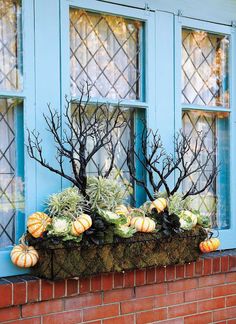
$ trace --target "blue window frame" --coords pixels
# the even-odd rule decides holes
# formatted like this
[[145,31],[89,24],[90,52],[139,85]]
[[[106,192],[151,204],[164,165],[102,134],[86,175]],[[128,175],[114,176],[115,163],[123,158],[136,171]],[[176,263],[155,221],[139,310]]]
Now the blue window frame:
[[[71,92],[70,79],[70,10],[83,10],[88,13],[93,13],[93,19],[100,15],[124,18],[125,24],[136,22],[141,24],[139,39],[141,50],[138,58],[141,69],[141,78],[135,92],[130,97],[122,98],[122,105],[128,109],[135,109],[135,117],[134,130],[138,131],[141,126],[141,116],[145,115],[148,126],[154,130],[159,129],[165,146],[168,151],[173,151],[173,133],[182,127],[183,112],[186,118],[195,111],[206,115],[202,118],[209,121],[215,119],[214,126],[221,141],[218,147],[218,160],[224,158],[229,164],[229,168],[221,170],[216,185],[220,199],[218,205],[219,215],[221,219],[220,234],[223,248],[236,248],[236,226],[234,197],[236,192],[235,181],[234,162],[236,158],[234,149],[236,136],[235,123],[235,112],[236,100],[234,90],[236,83],[236,37],[235,28],[229,26],[235,9],[234,4],[230,10],[222,13],[220,6],[214,6],[211,13],[201,13],[197,7],[195,13],[193,7],[186,7],[186,16],[196,18],[189,19],[176,15],[178,7],[176,2],[172,1],[158,3],[157,9],[154,2],[149,2],[150,10],[146,10],[142,2],[129,0],[119,1],[76,0],[42,0],[38,1],[26,0],[11,0],[15,7],[21,8],[16,19],[18,30],[16,43],[18,47],[17,62],[21,72],[10,87],[0,81],[0,114],[3,110],[4,104],[14,102],[14,116],[15,150],[17,158],[15,165],[15,172],[24,180],[24,210],[19,208],[18,213],[15,217],[15,227],[12,231],[15,243],[25,229],[25,218],[36,210],[43,210],[45,201],[49,194],[57,192],[67,185],[62,179],[44,169],[28,158],[27,153],[22,148],[27,128],[36,130],[40,132],[46,145],[46,159],[54,159],[53,145],[45,129],[42,113],[47,113],[47,102],[51,103],[52,107],[58,111],[63,112],[65,101],[65,95],[71,95],[76,99],[76,94]],[[182,34],[183,29],[188,30],[199,30],[215,35],[221,35],[229,37],[230,42],[229,55],[229,76],[228,80],[230,96],[229,107],[204,105],[182,102],[181,98],[182,88],[181,84]],[[0,276],[19,274],[25,272],[13,266],[8,255],[12,247],[12,241],[0,247]],[[93,103],[106,101],[116,106],[120,98],[101,93],[92,98]],[[143,198],[143,191],[136,187],[136,202],[141,202]],[[219,20],[221,24],[211,23],[207,21]],[[142,169],[138,167],[138,172],[142,175]],[[230,202],[228,206],[224,204],[226,200]]]
[[[235,138],[235,96],[232,89],[235,60],[235,34],[231,27],[224,26],[180,17],[176,19],[176,80],[177,87],[176,96],[176,129],[183,127],[188,133],[199,137],[199,131],[207,135],[206,140],[205,154],[207,154],[216,143],[215,153],[212,154],[211,165],[215,164],[219,165],[219,173],[214,183],[204,195],[198,196],[196,202],[202,212],[211,216],[213,227],[219,231],[223,249],[235,247],[236,242],[235,237],[235,218],[233,218],[235,205],[232,198],[235,190],[235,185],[233,167],[233,162],[235,158],[233,149]],[[199,175],[199,181],[204,181],[204,174]]]

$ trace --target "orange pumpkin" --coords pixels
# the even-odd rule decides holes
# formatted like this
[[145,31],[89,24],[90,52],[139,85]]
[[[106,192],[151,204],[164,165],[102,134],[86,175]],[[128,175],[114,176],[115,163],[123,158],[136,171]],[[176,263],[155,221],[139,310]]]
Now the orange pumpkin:
[[90,216],[86,214],[82,214],[72,223],[72,227],[71,230],[72,235],[78,236],[88,229],[89,228],[90,228],[92,224],[92,220]]
[[150,204],[149,211],[150,212],[155,208],[159,214],[161,212],[167,207],[167,200],[164,198],[159,198],[155,200]]
[[151,218],[147,217],[133,217],[131,220],[131,226],[135,227],[136,230],[140,232],[153,232],[155,229],[155,223]]
[[29,216],[27,223],[27,227],[29,232],[33,237],[37,238],[39,237],[45,232],[48,225],[51,224],[51,218],[46,214],[42,212],[36,212]]
[[199,246],[200,250],[204,253],[212,252],[213,251],[217,250],[220,245],[220,240],[217,238],[213,238],[206,240],[200,243]]
[[14,247],[11,252],[11,259],[12,263],[19,267],[23,268],[27,268],[32,267],[36,264],[39,258],[39,256],[37,252],[34,247],[30,246],[28,246],[25,244],[21,244],[14,246]]

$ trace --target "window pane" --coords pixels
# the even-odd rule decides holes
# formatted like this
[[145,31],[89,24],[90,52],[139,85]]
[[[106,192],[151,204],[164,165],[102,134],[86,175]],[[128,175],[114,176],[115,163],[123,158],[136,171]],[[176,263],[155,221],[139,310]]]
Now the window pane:
[[221,106],[228,107],[229,105],[228,67],[229,37],[224,35],[218,35],[198,30],[184,29],[182,32],[182,102],[184,103],[211,106]]
[[[23,166],[20,160],[23,156],[24,149],[23,144],[23,140],[20,132],[23,128],[21,104],[14,100],[0,99],[0,248],[3,247],[14,244],[16,239],[16,217],[24,208],[23,168]],[[21,219],[21,223],[23,223],[23,219]],[[17,127],[19,128],[19,134],[18,132]]]
[[88,81],[92,87],[90,95],[93,97],[102,97],[116,99],[140,99],[140,62],[139,58],[140,54],[140,33],[142,26],[141,22],[120,17],[88,12],[77,9],[70,9],[70,41],[71,87],[71,92],[73,96],[78,94],[81,83]]
[[[200,171],[191,175],[184,183],[183,188],[183,192],[186,192],[193,182],[197,183],[197,188],[199,189],[203,187],[206,182],[207,177],[210,175],[213,166],[218,165],[220,170],[216,180],[202,193],[196,196],[193,196],[192,207],[202,213],[211,217],[213,227],[224,228],[229,228],[229,222],[229,159],[229,122],[228,113],[215,113],[199,111],[185,111],[183,114],[183,128],[186,134],[191,136],[193,148],[196,143],[196,139],[205,135],[205,144],[201,153],[199,159],[193,167],[195,167],[200,161],[203,162],[209,157],[209,152],[213,152],[210,157],[207,167],[204,171]],[[186,158],[190,158],[191,153]]]
[[9,91],[14,90],[20,90],[22,87],[22,69],[21,46],[21,12],[20,1],[16,0],[1,0],[0,3],[0,90],[5,90]]
[[[128,108],[122,108],[122,113],[119,119],[119,124],[123,126],[119,127],[112,132],[112,142],[115,149],[114,166],[112,171],[111,176],[117,179],[122,182],[127,191],[132,197],[134,200],[133,193],[131,190],[131,185],[132,185],[126,160],[128,143],[132,140],[134,128],[134,120],[135,110]],[[89,164],[88,169],[88,175],[90,176],[97,175],[102,172],[103,175],[109,169],[111,160],[111,155],[109,154],[109,150],[110,146],[104,145],[93,157]],[[94,106],[88,106],[86,113],[87,117],[83,118],[89,125],[94,122]],[[94,146],[94,140],[95,142],[94,134],[87,137],[87,155],[91,152]],[[96,119],[105,118],[107,119],[107,105],[104,105],[101,109],[99,115],[96,112]],[[110,105],[109,108],[112,115],[113,115],[116,108]],[[105,122],[104,124],[104,129],[106,129]]]

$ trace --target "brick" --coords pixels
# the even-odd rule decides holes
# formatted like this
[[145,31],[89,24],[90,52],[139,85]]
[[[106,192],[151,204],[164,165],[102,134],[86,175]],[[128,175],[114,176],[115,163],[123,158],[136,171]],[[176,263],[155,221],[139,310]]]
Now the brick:
[[41,282],[41,300],[48,300],[53,298],[53,287],[54,283],[49,281],[43,280]]
[[101,281],[101,275],[99,275],[91,277],[91,291],[93,292],[97,291],[101,291],[102,284]]
[[227,307],[236,306],[236,295],[232,296],[230,296],[226,298],[226,305]]
[[145,312],[138,313],[136,316],[136,323],[138,324],[142,324],[154,322],[163,320],[167,318],[167,312],[166,308],[161,308],[163,309],[159,309]]
[[126,289],[119,289],[111,291],[106,291],[105,290],[103,299],[104,303],[112,303],[121,301],[126,300],[128,300],[134,298],[134,291],[132,288],[128,288]]
[[[114,324],[115,321],[115,324],[134,324],[135,322],[135,315],[133,314],[129,314],[131,315],[126,315],[117,317],[104,320],[103,319],[103,324]],[[91,324],[91,322],[88,323]]]
[[236,307],[228,307],[228,308],[220,310],[217,310],[213,312],[213,321],[216,322],[222,320],[234,318],[236,318]]
[[90,278],[82,278],[81,280],[80,278],[79,285],[79,291],[82,295],[82,293],[86,293],[90,292]]
[[136,286],[140,286],[146,284],[146,270],[138,269],[136,271]]
[[188,277],[193,277],[194,273],[194,263],[187,263],[189,264],[185,264],[185,275],[186,279]]
[[142,311],[147,310],[151,310],[155,308],[156,304],[156,297],[150,297],[146,298],[134,299],[130,301],[121,302],[121,314],[133,313]]
[[[236,324],[236,317],[235,319],[229,320],[227,320],[227,324]],[[226,324],[226,320],[225,322],[219,322],[216,324]]]
[[236,292],[236,284],[226,284],[228,285],[218,286],[213,288],[213,297],[217,297],[222,296],[235,294]]
[[69,296],[74,295],[78,293],[78,279],[68,279],[67,282],[67,296]]
[[13,320],[16,319],[20,318],[21,313],[20,312],[20,307],[6,307],[8,308],[0,309],[0,322]]
[[198,312],[204,312],[216,309],[224,308],[225,306],[225,298],[216,298],[218,299],[214,299],[201,301],[198,303]]
[[166,269],[166,281],[171,281],[175,280],[176,274],[175,266],[168,266]]
[[184,279],[186,280],[181,280],[173,282],[168,283],[168,291],[171,292],[181,291],[190,290],[196,288],[198,283],[197,279]]
[[232,272],[234,273],[227,273],[226,276],[226,281],[227,283],[236,282],[236,272]]
[[162,284],[157,284],[149,285],[138,287],[136,289],[136,295],[137,299],[139,297],[151,296],[165,294],[166,292],[166,284],[164,283],[160,283]]
[[183,279],[185,274],[184,273],[184,265],[176,265],[176,278],[179,279]]
[[63,310],[63,300],[53,300],[49,301],[44,301],[32,304],[23,305],[22,308],[22,317],[27,317],[40,315],[52,313],[59,312]]
[[155,267],[151,268],[147,268],[146,271],[146,283],[148,284],[155,283],[156,277],[156,271]]
[[206,312],[208,313],[201,314],[197,314],[190,316],[184,318],[184,324],[205,324],[212,323],[212,313],[210,312]]
[[217,274],[219,275],[215,275],[200,277],[199,280],[199,287],[213,286],[223,284],[225,283],[225,274]]
[[234,256],[229,256],[229,271],[236,271],[236,255],[232,255]]
[[221,272],[227,272],[229,268],[229,257],[227,256],[222,256],[221,259]]
[[[166,320],[159,322],[162,324],[183,324],[184,322],[183,318],[177,318],[175,319]],[[201,324],[203,324],[202,322]]]
[[179,293],[175,293],[162,296],[156,296],[155,307],[164,307],[166,306],[180,304],[184,302],[184,293],[182,292],[177,292]]
[[207,259],[209,258],[205,258],[204,261],[204,267],[203,274],[206,275],[212,274],[212,260],[211,258]]
[[185,301],[188,302],[194,301],[197,300],[207,299],[211,298],[212,294],[212,289],[210,288],[199,288],[201,289],[196,289],[188,291],[185,292]]
[[26,282],[21,282],[13,284],[13,304],[16,305],[25,304],[27,302],[26,297],[27,299],[26,292]]
[[220,270],[221,262],[221,258],[219,257],[217,258],[213,258],[213,273],[217,273],[220,272],[221,268]]
[[99,305],[102,303],[102,298],[101,293],[89,293],[91,294],[86,294],[70,298],[66,298],[65,301],[65,310],[79,309],[81,308],[94,306]]
[[100,306],[84,309],[83,310],[83,321],[91,321],[93,320],[105,318],[112,317],[119,315],[119,304],[112,304],[110,305]]
[[191,303],[187,304],[179,305],[169,307],[168,310],[168,318],[173,318],[177,317],[184,316],[197,313],[197,303]]
[[2,307],[6,307],[12,305],[12,284],[2,284],[4,285],[0,285],[0,296],[4,296],[4,298],[1,297],[0,300],[0,308]]
[[26,283],[27,289],[27,302],[34,302],[39,301],[39,280],[32,280],[34,281],[29,281]]
[[111,290],[113,286],[113,278],[112,274],[102,274],[102,290],[104,291]]
[[165,280],[166,268],[162,267],[157,267],[156,270],[156,282],[159,283],[164,282]]
[[66,296],[65,295],[65,280],[58,280],[54,282],[54,298],[58,298]]
[[124,287],[134,287],[134,271],[129,271],[125,273],[124,276]]
[[114,276],[113,279],[113,288],[123,288],[124,274],[122,273],[114,273],[113,276]]
[[198,276],[202,275],[203,271],[203,269],[204,263],[202,259],[199,259],[199,260],[195,262],[195,275]]
[[71,311],[60,313],[49,315],[42,317],[42,324],[74,324],[81,323],[82,321],[82,311],[80,310],[76,310],[78,311]]

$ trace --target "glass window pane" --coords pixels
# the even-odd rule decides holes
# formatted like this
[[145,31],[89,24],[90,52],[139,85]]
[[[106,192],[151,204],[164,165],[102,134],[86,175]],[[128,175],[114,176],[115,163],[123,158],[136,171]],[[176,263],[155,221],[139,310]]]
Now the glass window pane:
[[229,52],[229,37],[224,35],[219,35],[203,31],[187,29],[183,29],[182,34],[182,102],[184,103],[211,106],[220,106],[229,107],[229,102],[228,60]]
[[[22,106],[18,101],[7,99],[0,99],[0,248],[14,244],[16,240],[16,219],[19,213],[24,210],[24,204],[23,167],[21,159],[23,159],[24,150],[23,143],[23,139],[19,137],[18,130],[15,128],[23,129],[22,114]],[[21,219],[21,223],[23,223],[23,219]]]
[[[128,144],[133,137],[134,121],[134,117],[135,113],[134,109],[126,108],[122,108],[122,114],[119,119],[119,122],[122,126],[112,131],[112,142],[115,149],[114,166],[110,177],[120,180],[126,189],[127,193],[132,195],[131,188],[131,181],[127,164],[126,152]],[[88,168],[88,175],[91,176],[97,175],[100,173],[105,174],[105,172],[109,170],[111,160],[110,149],[111,145],[104,145],[93,157],[90,162]],[[89,123],[87,124],[89,125],[94,122],[94,106],[88,106],[86,112],[87,117],[82,120]],[[90,134],[92,135],[87,137],[87,149],[86,156],[93,150],[95,140],[94,135]],[[107,105],[104,105],[101,109],[101,114],[99,114],[99,118],[107,118]],[[111,114],[114,114],[114,110],[115,108],[110,105],[109,108],[111,110]],[[98,118],[98,114],[96,112],[96,118]],[[76,110],[72,108],[72,112]],[[104,128],[105,130],[105,123]]]
[[81,84],[87,81],[92,87],[90,95],[93,97],[102,97],[114,99],[140,99],[140,62],[139,58],[140,54],[140,33],[142,26],[141,22],[120,17],[88,12],[77,9],[70,9],[70,54],[71,76],[71,92],[73,96],[78,95]]
[[[189,178],[185,180],[183,187],[183,192],[186,192],[193,182],[197,184],[198,189],[202,188],[206,182],[207,176],[208,178],[214,165],[219,165],[219,173],[216,180],[203,192],[197,196],[193,196],[192,207],[202,213],[211,216],[212,226],[216,228],[229,228],[229,191],[229,140],[229,120],[228,113],[217,113],[198,111],[184,111],[183,116],[183,128],[185,133],[191,136],[193,148],[195,146],[197,138],[205,136],[204,146],[199,158],[194,167],[200,162],[205,162],[207,157],[209,159],[206,170],[192,174]],[[190,158],[192,153],[190,153],[186,158]],[[210,156],[208,155],[213,151]]]
[[14,90],[18,90],[22,89],[22,74],[21,39],[21,10],[20,1],[16,0],[5,0],[0,2],[0,90],[5,90],[9,91]]

